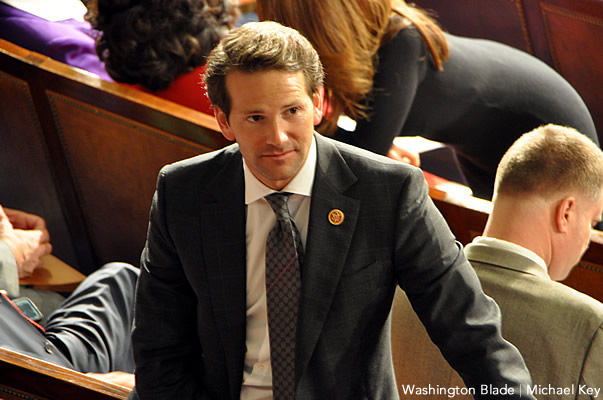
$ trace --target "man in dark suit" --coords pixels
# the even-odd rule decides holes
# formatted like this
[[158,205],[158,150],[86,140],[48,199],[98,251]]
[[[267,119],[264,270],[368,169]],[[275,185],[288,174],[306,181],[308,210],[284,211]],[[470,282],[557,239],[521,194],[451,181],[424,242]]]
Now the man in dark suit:
[[[205,80],[223,136],[238,143],[222,150],[172,164],[161,170],[151,210],[149,229],[137,291],[133,337],[137,386],[131,398],[152,399],[398,399],[391,352],[389,316],[396,285],[404,289],[435,343],[479,398],[531,398],[524,389],[531,379],[519,352],[501,337],[499,308],[483,292],[459,245],[431,201],[420,170],[320,136],[312,130],[320,120],[323,71],[314,48],[299,33],[272,22],[249,23],[229,34],[209,56]],[[266,244],[275,223],[288,225],[296,253],[282,273],[299,268],[300,283],[296,322],[287,329],[294,332],[294,368],[275,367],[276,353],[281,366],[283,350],[273,334],[276,324],[270,298],[273,286],[265,283],[273,263],[272,246]],[[288,193],[288,220],[272,211],[273,194]],[[297,284],[287,286],[295,293]]]

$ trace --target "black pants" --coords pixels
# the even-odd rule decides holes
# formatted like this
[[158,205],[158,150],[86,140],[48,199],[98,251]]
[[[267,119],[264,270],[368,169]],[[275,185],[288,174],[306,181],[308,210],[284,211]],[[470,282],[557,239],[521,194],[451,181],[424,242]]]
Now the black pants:
[[120,263],[109,263],[88,276],[54,313],[49,316],[44,328],[38,327],[31,323],[10,304],[7,297],[0,297],[0,346],[82,372],[96,372],[103,373],[113,371],[133,372],[134,366],[130,335],[133,317],[134,294],[139,270],[131,265]]

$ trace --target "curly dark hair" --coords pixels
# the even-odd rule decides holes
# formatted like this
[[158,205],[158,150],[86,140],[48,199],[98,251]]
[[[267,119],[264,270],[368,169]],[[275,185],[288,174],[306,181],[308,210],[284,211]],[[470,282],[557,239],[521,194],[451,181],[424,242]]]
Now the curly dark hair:
[[211,50],[228,31],[233,27],[239,11],[226,0],[98,0],[88,2],[88,13],[86,18],[98,32],[96,50],[111,77],[116,81],[132,84],[138,84],[152,91],[166,89],[178,75],[187,72],[204,63]]

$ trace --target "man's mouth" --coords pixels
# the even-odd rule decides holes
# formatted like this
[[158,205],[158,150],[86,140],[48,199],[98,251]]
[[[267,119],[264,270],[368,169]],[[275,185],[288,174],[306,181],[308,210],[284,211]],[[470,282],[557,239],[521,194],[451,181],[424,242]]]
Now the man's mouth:
[[288,150],[284,150],[275,152],[266,153],[262,156],[269,159],[276,160],[283,159],[287,157],[292,153],[294,152],[293,148]]

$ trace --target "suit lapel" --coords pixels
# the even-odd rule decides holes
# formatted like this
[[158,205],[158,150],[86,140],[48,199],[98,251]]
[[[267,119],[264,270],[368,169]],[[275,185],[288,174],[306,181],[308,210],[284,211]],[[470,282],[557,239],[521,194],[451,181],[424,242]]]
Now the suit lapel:
[[[308,364],[318,340],[331,305],[343,268],[356,225],[360,206],[358,201],[343,194],[357,179],[332,143],[316,134],[318,158],[312,195],[308,232],[308,238],[303,269],[301,300],[298,322],[296,368],[297,382]],[[329,215],[332,210],[340,210],[345,217],[340,226],[329,222]]]
[[241,155],[235,149],[228,154],[229,159],[209,186],[201,205],[201,241],[208,278],[208,285],[211,301],[219,336],[223,345],[229,377],[229,390],[232,398],[239,398],[244,364],[246,325],[246,257],[245,224],[244,183]]

